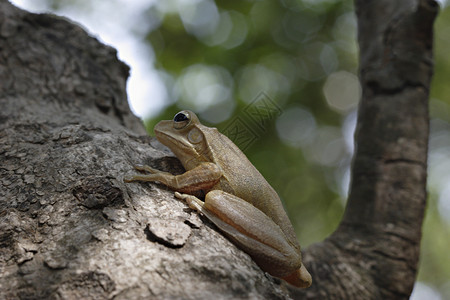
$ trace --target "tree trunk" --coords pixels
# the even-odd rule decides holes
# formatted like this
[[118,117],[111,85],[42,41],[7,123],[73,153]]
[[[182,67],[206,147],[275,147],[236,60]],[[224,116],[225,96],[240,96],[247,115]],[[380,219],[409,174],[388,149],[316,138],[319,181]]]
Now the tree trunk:
[[[208,221],[189,209],[166,188],[152,184],[123,184],[123,175],[132,171],[132,163],[144,163],[172,172],[182,172],[182,167],[168,150],[146,134],[139,120],[132,115],[127,106],[125,88],[128,68],[117,60],[115,50],[103,45],[75,25],[61,18],[44,14],[36,15],[19,10],[5,0],[0,0],[0,272],[0,295],[6,299],[101,299],[174,298],[178,299],[247,298],[289,299],[289,291],[283,283],[262,272],[252,260],[219,233]],[[345,215],[338,229],[325,241],[304,250],[305,261],[314,278],[313,286],[305,290],[290,291],[294,297],[317,299],[367,299],[408,298],[415,280],[426,195],[425,191],[428,123],[427,101],[432,68],[432,25],[437,9],[435,1],[356,1],[361,53],[361,80],[364,95],[360,105],[351,191]]]
[[248,255],[237,249],[208,223],[203,221],[182,202],[174,198],[173,193],[165,188],[147,184],[123,184],[122,175],[133,171],[132,163],[145,162],[166,169],[181,169],[180,164],[169,152],[147,136],[141,122],[129,111],[125,90],[128,67],[117,60],[115,50],[100,43],[77,26],[61,18],[43,14],[39,15],[23,12],[4,0],[0,0],[0,142],[1,146],[0,233],[0,299],[144,299],[154,298],[211,299],[221,294],[221,298],[248,297],[285,299],[288,295],[275,280],[261,272]]

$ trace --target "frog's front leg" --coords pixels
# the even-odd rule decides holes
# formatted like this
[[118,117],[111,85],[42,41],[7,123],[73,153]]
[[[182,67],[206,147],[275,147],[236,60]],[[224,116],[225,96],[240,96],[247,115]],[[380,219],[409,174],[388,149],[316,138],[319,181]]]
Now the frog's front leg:
[[212,188],[220,179],[222,175],[222,171],[216,164],[210,163],[202,163],[195,168],[179,175],[175,175],[155,169],[145,165],[138,165],[134,167],[138,170],[149,172],[153,174],[142,174],[123,177],[125,182],[140,181],[159,182],[174,190],[187,193],[191,193],[200,190],[206,190]]
[[176,197],[187,201],[190,207],[202,213],[210,220],[233,241],[236,245],[249,254],[262,269],[274,276],[280,277],[292,284],[298,287],[307,287],[311,285],[312,280],[310,275],[301,262],[301,256],[300,249],[295,245],[290,244],[287,238],[279,226],[263,212],[244,200],[234,195],[218,190],[214,190],[207,193],[204,202],[193,196],[184,194],[176,193]]

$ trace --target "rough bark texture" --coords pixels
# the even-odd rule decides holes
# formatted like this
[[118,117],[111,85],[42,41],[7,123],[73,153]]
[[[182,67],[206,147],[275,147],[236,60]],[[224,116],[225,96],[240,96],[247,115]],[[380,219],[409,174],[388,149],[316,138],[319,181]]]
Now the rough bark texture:
[[[152,184],[124,184],[121,177],[132,169],[132,163],[143,162],[168,171],[182,171],[180,164],[165,148],[146,135],[142,125],[130,112],[126,102],[125,83],[129,68],[117,60],[115,51],[101,44],[77,26],[63,19],[47,15],[30,14],[15,8],[4,0],[0,1],[0,296],[6,299],[99,299],[174,298],[178,299],[251,298],[284,299],[289,297],[285,286],[260,270],[249,257],[224,238],[207,220],[200,218],[166,188]],[[354,159],[351,191],[345,215],[338,229],[327,240],[304,250],[305,261],[314,278],[313,286],[306,290],[291,291],[295,298],[326,299],[408,299],[415,281],[426,196],[426,169],[428,122],[427,101],[432,70],[432,24],[437,11],[437,4],[432,0],[400,1],[356,1],[361,53],[361,81],[363,88],[356,137],[357,151]]]

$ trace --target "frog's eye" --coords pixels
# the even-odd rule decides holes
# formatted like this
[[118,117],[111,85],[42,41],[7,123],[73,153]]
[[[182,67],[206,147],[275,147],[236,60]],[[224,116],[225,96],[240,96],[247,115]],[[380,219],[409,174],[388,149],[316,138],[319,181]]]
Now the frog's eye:
[[173,121],[174,121],[173,126],[176,129],[181,129],[187,126],[190,122],[190,117],[189,113],[185,111],[181,111],[174,116]]

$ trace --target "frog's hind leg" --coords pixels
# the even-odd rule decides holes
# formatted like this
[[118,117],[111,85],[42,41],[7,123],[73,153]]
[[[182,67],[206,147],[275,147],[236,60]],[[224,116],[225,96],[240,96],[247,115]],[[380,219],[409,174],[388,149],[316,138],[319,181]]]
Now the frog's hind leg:
[[203,214],[211,221],[237,245],[243,250],[252,256],[256,263],[265,271],[275,276],[282,277],[289,275],[301,267],[301,256],[299,250],[295,245],[291,245],[288,241],[280,227],[271,219],[261,211],[246,201],[236,196],[220,190],[214,190],[207,193],[204,202],[193,196],[184,194],[176,193],[177,198],[185,200],[191,208],[197,210]]

